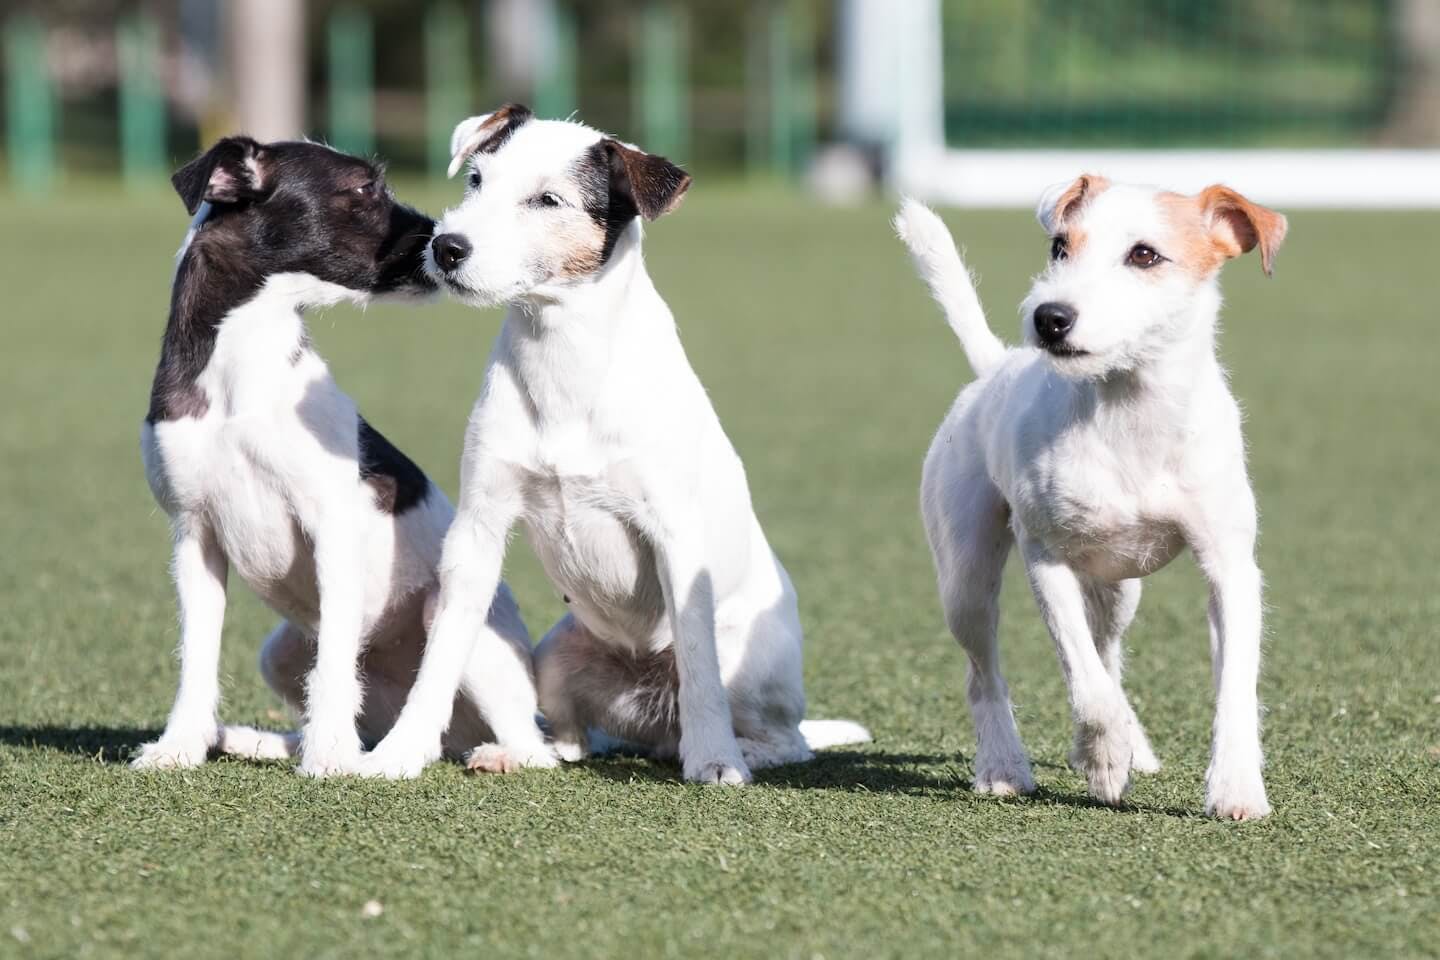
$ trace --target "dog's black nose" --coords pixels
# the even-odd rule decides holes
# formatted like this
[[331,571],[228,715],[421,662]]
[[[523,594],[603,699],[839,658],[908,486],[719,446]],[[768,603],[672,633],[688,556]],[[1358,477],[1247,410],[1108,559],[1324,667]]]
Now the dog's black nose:
[[453,233],[445,233],[433,238],[431,245],[435,261],[441,270],[447,273],[454,271],[469,255],[472,249],[471,245],[463,236]]
[[1056,302],[1049,302],[1039,305],[1034,312],[1034,325],[1038,336],[1043,344],[1052,345],[1063,340],[1075,325],[1077,314],[1074,308],[1067,304]]

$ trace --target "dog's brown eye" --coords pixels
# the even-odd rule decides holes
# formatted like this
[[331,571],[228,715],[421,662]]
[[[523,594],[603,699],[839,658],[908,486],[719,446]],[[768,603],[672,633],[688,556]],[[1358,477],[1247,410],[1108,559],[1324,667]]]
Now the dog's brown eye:
[[547,191],[535,197],[532,202],[539,206],[548,207],[558,207],[562,205],[562,201],[558,195],[552,192]]
[[1152,248],[1144,244],[1136,244],[1130,251],[1127,258],[1128,264],[1142,269],[1147,269],[1160,263],[1165,258]]
[[1068,255],[1068,245],[1066,239],[1062,236],[1057,236],[1052,239],[1050,251],[1050,257],[1052,261],[1057,261],[1066,259]]

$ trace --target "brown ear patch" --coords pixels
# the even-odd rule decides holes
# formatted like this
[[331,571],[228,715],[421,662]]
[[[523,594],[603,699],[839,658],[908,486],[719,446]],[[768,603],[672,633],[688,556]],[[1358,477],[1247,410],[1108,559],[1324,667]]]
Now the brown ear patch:
[[1056,200],[1049,216],[1049,221],[1046,225],[1051,232],[1058,232],[1061,226],[1080,211],[1084,205],[1110,186],[1109,179],[1101,175],[1083,174],[1074,181]]
[[1212,236],[1227,258],[1239,255],[1259,247],[1262,268],[1267,276],[1272,275],[1274,258],[1287,233],[1288,223],[1283,215],[1254,203],[1232,189],[1221,185],[1211,185],[1194,198],[1210,226]]
[[689,174],[663,157],[652,155],[608,138],[601,142],[610,159],[611,191],[629,198],[642,217],[651,221],[677,208],[693,179]]

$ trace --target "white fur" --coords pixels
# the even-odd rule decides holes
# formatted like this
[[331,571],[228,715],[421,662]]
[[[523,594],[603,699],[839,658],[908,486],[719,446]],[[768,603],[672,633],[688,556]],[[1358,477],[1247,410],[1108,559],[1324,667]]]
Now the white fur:
[[[356,771],[361,754],[361,734],[378,741],[398,710],[424,641],[424,606],[436,589],[436,568],[453,509],[433,483],[424,502],[394,517],[380,509],[358,473],[358,413],[317,354],[306,348],[291,362],[304,337],[301,309],[368,297],[303,273],[270,276],[258,295],[226,316],[199,384],[210,401],[205,415],[145,424],[141,450],[153,493],[172,520],[175,541],[174,568],[181,615],[181,680],[175,703],[160,740],[143,746],[133,764],[140,769],[199,765],[212,748],[260,759],[294,755],[298,744],[302,773],[319,776]],[[286,620],[267,641],[260,663],[266,679],[305,720],[301,738],[219,725],[219,657],[228,571],[232,569]],[[529,638],[507,589],[491,587],[495,608],[472,628],[494,638],[520,677],[529,676]],[[478,742],[484,733],[472,708],[455,753]]]
[[[948,624],[969,658],[968,697],[978,737],[974,789],[993,794],[1026,793],[1036,787],[1000,668],[996,633],[1001,572],[1012,544],[1017,544],[1068,685],[1076,733],[1072,762],[1087,775],[1091,794],[1106,803],[1119,803],[1133,769],[1148,773],[1160,766],[1121,686],[1121,639],[1139,603],[1140,578],[1163,566],[1189,545],[1211,585],[1211,626],[1217,697],[1212,761],[1207,775],[1206,810],[1235,820],[1263,816],[1270,811],[1262,779],[1257,686],[1261,639],[1261,576],[1255,562],[1256,509],[1245,466],[1240,414],[1215,355],[1214,334],[1220,298],[1215,276],[1195,277],[1173,264],[1152,273],[1125,266],[1126,253],[1138,241],[1170,250],[1174,229],[1150,188],[1112,186],[1087,203],[1074,226],[1084,232],[1084,249],[1041,273],[1021,309],[1027,343],[1035,343],[1031,316],[1038,303],[1063,300],[1079,311],[1071,342],[1089,356],[1056,358],[1029,346],[996,353],[969,276],[939,218],[914,200],[903,204],[895,225],[963,343],[979,378],[962,391],[935,437],[925,462],[920,499]],[[1047,224],[1058,190],[1041,203],[1040,219]]]
[[[794,590],[754,515],[743,468],[681,347],[672,315],[644,270],[639,219],[625,228],[607,265],[592,275],[562,278],[545,265],[565,258],[550,227],[559,218],[575,219],[565,208],[538,208],[527,200],[549,190],[571,208],[582,202],[575,164],[602,135],[576,122],[530,121],[517,129],[502,150],[473,158],[483,184],[441,220],[436,233],[462,233],[474,249],[457,276],[461,298],[477,306],[510,304],[466,433],[459,512],[444,547],[440,606],[418,680],[392,734],[366,759],[370,770],[385,776],[408,776],[436,752],[441,704],[450,696],[483,606],[475,601],[494,588],[512,524],[522,523],[543,565],[572,610],[536,653],[542,702],[561,756],[576,760],[586,752],[586,730],[564,699],[547,700],[547,652],[567,638],[637,658],[673,656],[678,679],[678,753],[687,781],[744,784],[755,767],[810,759],[811,753],[799,726],[804,713],[800,626]],[[517,704],[509,723],[493,718],[497,740],[511,755],[475,758],[486,770],[554,762],[527,708]],[[618,685],[599,691],[611,716],[626,712],[629,689]],[[862,727],[825,730],[827,744],[869,739]],[[478,121],[458,126],[455,141],[463,147]],[[503,695],[503,678],[497,677],[489,696]],[[635,722],[655,720],[636,705]]]

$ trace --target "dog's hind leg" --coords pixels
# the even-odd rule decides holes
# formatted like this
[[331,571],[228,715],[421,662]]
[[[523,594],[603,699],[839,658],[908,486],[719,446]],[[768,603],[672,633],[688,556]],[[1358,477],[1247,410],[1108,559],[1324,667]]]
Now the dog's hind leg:
[[922,496],[922,507],[937,568],[939,588],[947,625],[968,658],[967,697],[977,736],[973,788],[976,792],[1003,796],[1034,792],[1035,786],[1032,769],[1019,735],[1006,682],[1001,672],[998,643],[999,595],[1004,565],[1014,539],[1008,526],[1008,506],[981,470],[974,469],[957,484],[939,484],[933,490],[928,470]]
[[[1108,673],[1123,693],[1123,639],[1137,611],[1141,594],[1141,582],[1138,578],[1114,582],[1091,580],[1086,585],[1086,613],[1097,651]],[[1158,772],[1161,765],[1153,750],[1146,734],[1127,697],[1132,722],[1131,733],[1133,750],[1132,769],[1146,774]]]
[[657,653],[632,653],[597,639],[569,613],[541,640],[535,655],[540,708],[552,730],[553,745],[560,757],[568,761],[583,759],[589,751],[592,733],[597,730],[611,738],[649,751],[656,759],[676,756],[679,742],[678,681],[674,653],[671,648]]

